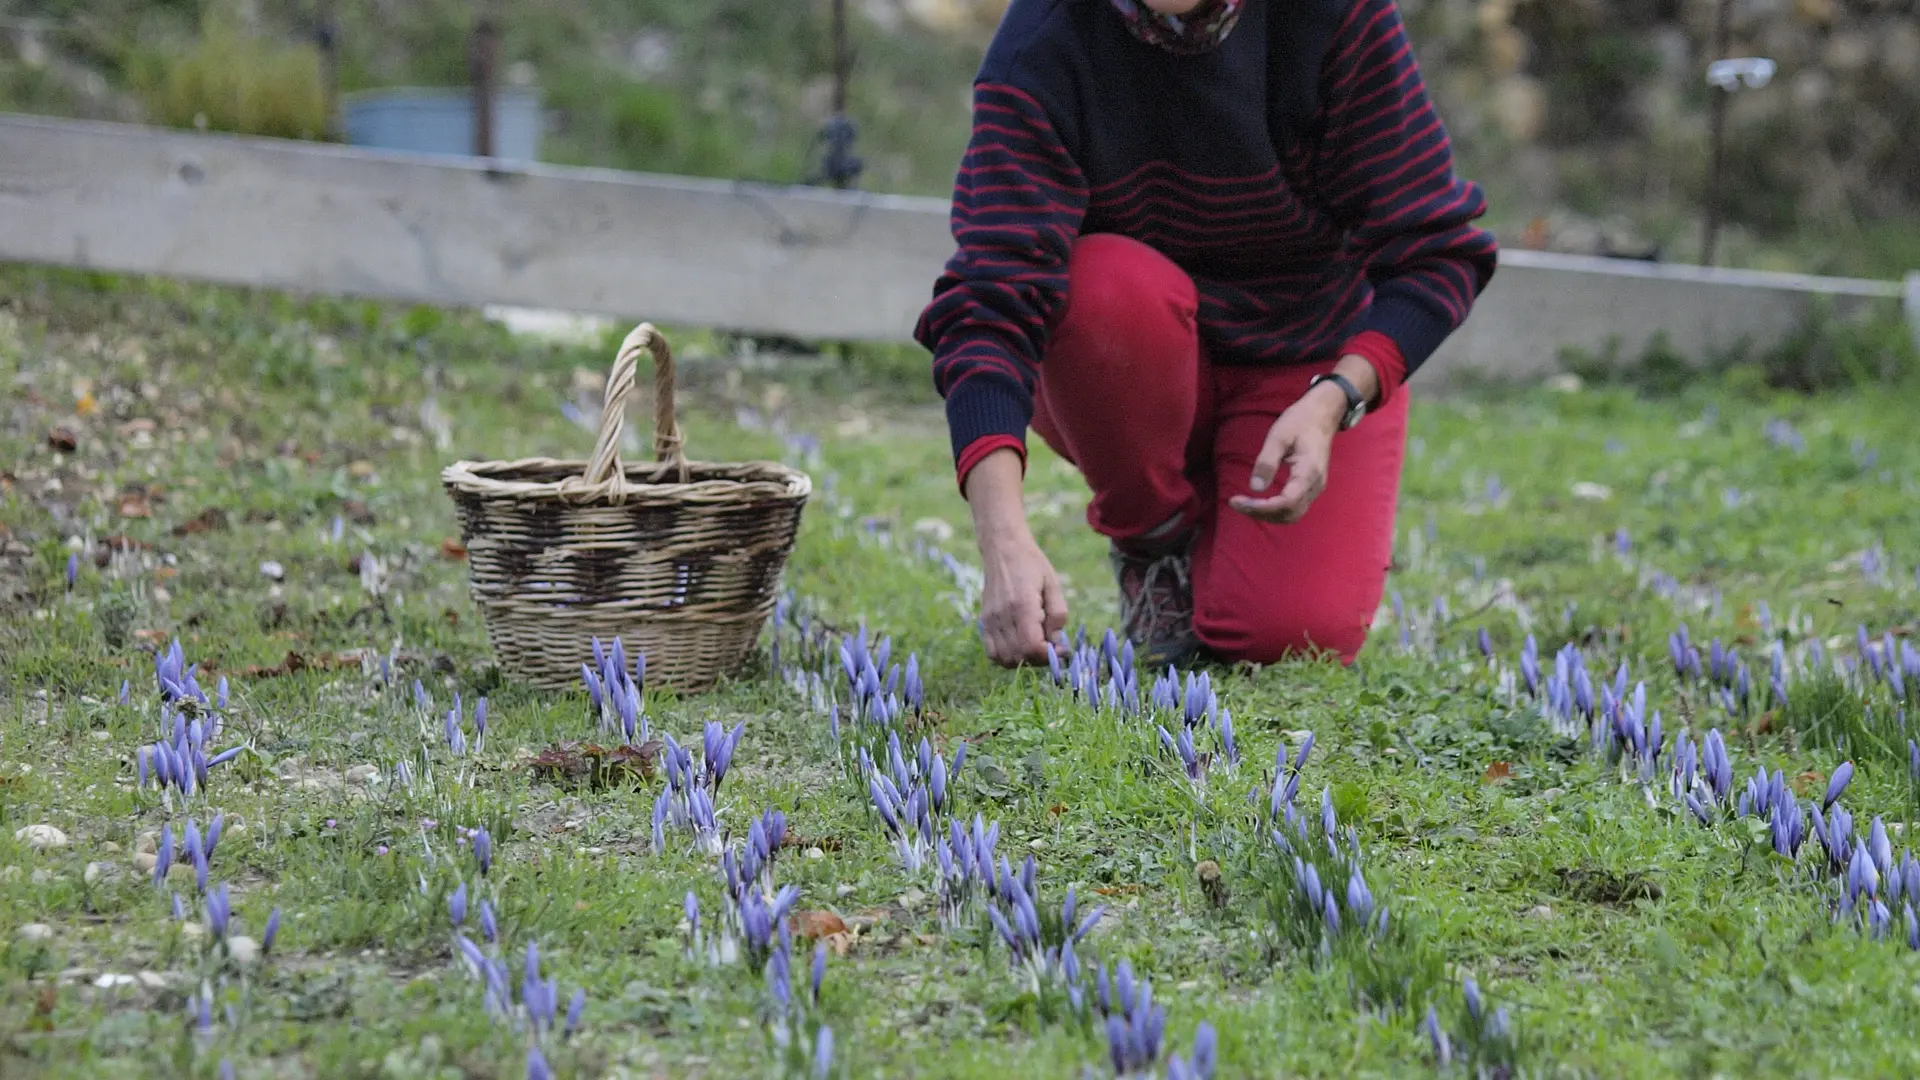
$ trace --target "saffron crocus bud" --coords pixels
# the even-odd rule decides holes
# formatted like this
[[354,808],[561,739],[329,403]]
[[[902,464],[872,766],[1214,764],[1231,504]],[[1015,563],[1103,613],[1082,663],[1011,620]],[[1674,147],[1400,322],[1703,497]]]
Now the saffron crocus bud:
[[173,892],[171,903],[171,911],[173,919],[177,922],[183,922],[186,917],[186,912],[183,899],[178,892]]
[[553,1075],[550,1068],[539,1047],[535,1046],[528,1049],[526,1061],[526,1080],[552,1080]]
[[72,592],[75,586],[79,569],[79,557],[77,553],[71,553],[67,561],[65,575],[66,587],[68,592]]
[[489,944],[498,942],[498,930],[495,912],[489,900],[482,899],[480,907],[480,923],[483,937]]
[[474,834],[472,840],[472,851],[483,876],[490,872],[492,857],[492,847],[490,833],[482,826]]
[[562,1039],[569,1038],[579,1029],[586,1003],[586,992],[583,986],[577,989],[571,999],[566,1013]]
[[819,1001],[827,964],[827,945],[823,941],[816,945],[812,961],[810,985],[812,1003],[817,1006]]
[[467,914],[468,898],[466,883],[461,882],[449,897],[448,906],[451,923],[456,928],[463,924]]
[[280,909],[276,906],[271,911],[264,928],[261,939],[261,950],[263,955],[270,954],[279,930],[281,914]]
[[227,936],[230,924],[231,909],[228,888],[225,883],[221,883],[207,893],[204,904],[207,927],[211,936],[217,940],[224,940]]
[[1905,907],[1904,913],[1907,935],[1907,943],[1910,950],[1920,951],[1920,918],[1917,918],[1913,905],[1910,901]]
[[1373,898],[1357,867],[1349,878],[1346,897],[1348,910],[1363,922],[1370,917],[1373,909]]
[[1893,870],[1893,856],[1889,837],[1882,818],[1876,814],[1871,823],[1867,847],[1870,857],[1882,877],[1888,876]]
[[156,849],[156,861],[154,871],[154,881],[157,886],[164,885],[168,872],[174,861],[174,840],[171,828],[163,825],[159,833]]
[[827,1080],[832,1070],[834,1051],[834,1036],[831,1028],[821,1024],[815,1035],[812,1072],[813,1080]]
[[1493,645],[1488,630],[1484,627],[1480,627],[1477,638],[1478,646],[1483,657],[1490,658],[1494,655]]
[[1438,1067],[1444,1069],[1450,1066],[1452,1058],[1451,1040],[1440,1024],[1435,1007],[1430,1004],[1422,1026],[1429,1038]]
[[1476,1022],[1481,1021],[1484,1013],[1484,1004],[1477,983],[1470,974],[1463,977],[1463,993],[1469,1013]]
[[1827,787],[1823,801],[1823,807],[1830,809],[1839,798],[1851,781],[1854,771],[1854,764],[1850,760],[1843,763],[1834,770]]
[[206,893],[209,868],[200,833],[190,818],[184,827],[185,847],[188,858],[194,869],[197,887],[200,892]]

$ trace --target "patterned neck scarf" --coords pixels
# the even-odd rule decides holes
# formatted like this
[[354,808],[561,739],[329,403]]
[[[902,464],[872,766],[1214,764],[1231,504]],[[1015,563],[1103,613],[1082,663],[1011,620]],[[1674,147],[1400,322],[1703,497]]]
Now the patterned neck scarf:
[[1182,55],[1192,55],[1210,50],[1222,42],[1237,22],[1246,0],[1204,0],[1187,16],[1174,16],[1153,11],[1140,0],[1110,0],[1133,35],[1143,41]]

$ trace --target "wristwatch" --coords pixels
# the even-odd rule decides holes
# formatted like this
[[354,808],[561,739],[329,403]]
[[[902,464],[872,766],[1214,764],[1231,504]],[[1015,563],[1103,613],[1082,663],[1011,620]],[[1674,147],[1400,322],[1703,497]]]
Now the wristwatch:
[[1340,425],[1342,431],[1351,429],[1357,425],[1367,412],[1367,402],[1350,380],[1336,373],[1326,373],[1314,377],[1309,384],[1309,391],[1323,382],[1332,382],[1342,391],[1346,398],[1348,406]]

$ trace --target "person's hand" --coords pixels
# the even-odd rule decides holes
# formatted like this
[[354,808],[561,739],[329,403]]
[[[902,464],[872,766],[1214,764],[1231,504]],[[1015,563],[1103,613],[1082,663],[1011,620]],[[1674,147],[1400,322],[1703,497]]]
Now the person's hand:
[[1009,668],[1024,663],[1046,663],[1048,644],[1066,625],[1067,609],[1056,572],[1033,538],[1026,516],[1022,495],[1022,464],[1018,453],[1004,448],[988,455],[973,467],[966,480],[965,493],[972,509],[984,572],[981,625],[986,650],[993,661]]
[[982,629],[989,658],[1006,668],[1024,663],[1045,664],[1048,645],[1066,626],[1067,610],[1058,576],[1045,555],[1029,535],[986,540],[982,544],[984,587],[982,597]]
[[1255,494],[1269,489],[1281,464],[1288,466],[1287,481],[1277,494],[1265,497],[1234,496],[1228,501],[1231,508],[1257,520],[1287,524],[1299,521],[1326,486],[1333,436],[1338,430],[1346,407],[1346,398],[1335,385],[1324,383],[1309,392],[1280,414],[1272,425],[1254,465],[1249,486]]

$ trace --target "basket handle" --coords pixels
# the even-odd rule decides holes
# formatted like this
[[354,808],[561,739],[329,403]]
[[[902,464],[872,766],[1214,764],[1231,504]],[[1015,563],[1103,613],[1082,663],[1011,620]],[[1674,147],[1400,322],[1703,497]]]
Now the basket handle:
[[624,432],[627,402],[635,383],[638,360],[642,353],[650,352],[653,359],[656,401],[654,431],[654,451],[657,460],[676,465],[680,482],[687,482],[689,473],[676,418],[675,399],[675,366],[668,342],[651,323],[642,323],[627,335],[619,349],[607,381],[595,449],[578,483],[595,495],[611,496],[616,503],[624,498],[627,488],[624,469],[618,454]]

